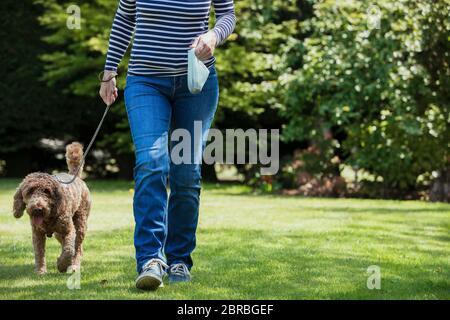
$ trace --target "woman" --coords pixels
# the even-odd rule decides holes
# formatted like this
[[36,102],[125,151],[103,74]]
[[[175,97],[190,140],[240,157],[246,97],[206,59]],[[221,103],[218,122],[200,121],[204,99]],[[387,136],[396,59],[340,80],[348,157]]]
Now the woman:
[[[111,105],[118,96],[115,79],[117,68],[134,35],[125,91],[125,103],[135,150],[136,164],[134,172],[135,188],[133,207],[135,223],[134,245],[135,243],[138,276],[136,280],[137,289],[154,290],[161,286],[163,276],[167,271],[170,282],[189,281],[192,262],[191,254],[195,247],[198,218],[200,189],[200,164],[191,157],[191,161],[180,163],[171,161],[169,148],[176,144],[169,139],[171,131],[178,129],[188,130],[191,137],[191,154],[202,151],[218,102],[218,84],[213,55],[215,47],[226,40],[235,27],[234,0],[120,0],[111,31],[105,68],[100,94],[106,104]],[[195,48],[195,54],[209,68],[210,74],[201,92],[197,94],[190,93],[187,86],[187,53],[190,48]],[[214,28],[208,31],[211,2],[214,6],[216,21]],[[198,120],[201,124],[202,135],[194,135],[194,124]],[[166,185],[168,179],[171,193],[168,199]],[[194,150],[196,145],[200,150]]]

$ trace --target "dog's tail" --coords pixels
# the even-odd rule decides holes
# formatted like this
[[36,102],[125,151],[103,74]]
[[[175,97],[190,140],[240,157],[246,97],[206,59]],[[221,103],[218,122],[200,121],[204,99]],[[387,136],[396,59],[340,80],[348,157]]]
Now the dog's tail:
[[78,142],[74,142],[66,146],[66,161],[68,166],[69,174],[75,175],[75,174],[79,177],[81,177],[83,169],[83,162],[82,164],[83,158],[83,146]]

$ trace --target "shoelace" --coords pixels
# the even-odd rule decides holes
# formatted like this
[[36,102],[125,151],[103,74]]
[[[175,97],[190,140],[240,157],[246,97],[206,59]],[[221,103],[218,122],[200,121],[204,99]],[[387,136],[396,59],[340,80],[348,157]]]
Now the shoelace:
[[170,267],[170,273],[179,276],[183,276],[190,273],[186,265],[182,263],[177,263],[179,264],[174,264],[174,265]]
[[166,264],[162,261],[158,259],[152,259],[145,263],[142,269],[144,271],[151,269],[156,266],[157,267],[158,267],[161,273],[164,273],[164,270],[168,268],[168,265]]

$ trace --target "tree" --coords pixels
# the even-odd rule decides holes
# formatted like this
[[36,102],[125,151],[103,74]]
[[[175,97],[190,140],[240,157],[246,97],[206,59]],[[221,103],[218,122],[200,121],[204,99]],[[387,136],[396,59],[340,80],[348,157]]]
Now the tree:
[[[344,1],[324,0],[314,2],[314,18],[302,22],[301,31],[311,34],[303,41],[298,40],[294,45],[298,50],[290,52],[287,68],[292,68],[283,113],[288,122],[283,135],[287,140],[307,140],[322,147],[323,154],[339,155],[347,165],[362,169],[374,175],[377,181],[381,181],[384,187],[405,190],[415,189],[427,183],[437,172],[449,169],[450,116],[449,111],[450,69],[449,64],[449,2],[444,0],[408,1],[379,0],[374,7],[371,1]],[[381,19],[379,29],[369,23],[379,11]]]
[[[6,166],[1,173],[10,176],[21,176],[34,170],[41,169],[54,168],[61,164],[53,155],[44,151],[40,145],[41,138],[64,138],[72,133],[78,116],[76,111],[69,116],[67,112],[60,112],[63,107],[70,109],[81,102],[88,103],[80,99],[76,99],[72,96],[63,96],[58,92],[61,88],[57,83],[54,88],[49,88],[41,79],[44,67],[39,57],[47,48],[40,38],[45,35],[45,30],[40,27],[36,17],[42,13],[41,9],[34,6],[31,0],[22,1],[4,0],[1,4],[1,12],[2,26],[0,33],[2,48],[0,59],[4,71],[0,87],[2,93],[0,97],[0,159],[6,161]],[[63,123],[65,130],[60,130]]]
[[[225,45],[216,50],[217,66],[221,84],[220,105],[214,125],[219,128],[280,127],[283,119],[277,114],[281,106],[279,101],[281,96],[277,89],[277,81],[282,71],[283,43],[292,34],[296,34],[299,20],[302,16],[296,1],[246,1],[236,1],[236,11],[238,15],[238,24],[235,32]],[[42,56],[46,64],[45,79],[51,84],[64,82],[68,92],[92,98],[97,97],[98,83],[96,76],[103,67],[107,48],[108,37],[114,14],[118,2],[109,0],[94,0],[80,5],[81,21],[81,30],[70,30],[66,28],[67,16],[66,9],[71,2],[63,0],[36,0],[46,10],[39,20],[51,33],[45,40],[50,46],[50,51]],[[112,109],[113,117],[109,118],[101,140],[98,145],[108,150],[117,158],[124,157],[128,159],[132,152],[132,145],[123,102],[120,98]],[[128,55],[119,66],[119,89],[124,87]]]
[[[79,28],[68,29],[67,20],[75,13],[69,9],[73,2],[65,0],[35,0],[35,3],[44,10],[38,21],[47,29],[49,34],[43,39],[48,45],[47,53],[40,55],[46,66],[43,78],[51,87],[58,83],[65,88],[64,93],[83,97],[90,101],[90,106],[82,106],[83,121],[88,129],[84,131],[87,135],[91,135],[103,111],[104,105],[98,95],[99,84],[98,75],[104,66],[110,28],[118,2],[109,0],[95,0],[79,4],[81,22]],[[117,161],[121,170],[119,176],[125,178],[132,177],[132,146],[123,101],[119,99],[112,108],[107,118],[95,146],[101,149],[110,157],[112,162]],[[125,81],[127,56],[120,67],[118,85],[123,88]],[[84,142],[89,140],[90,136],[83,139]]]

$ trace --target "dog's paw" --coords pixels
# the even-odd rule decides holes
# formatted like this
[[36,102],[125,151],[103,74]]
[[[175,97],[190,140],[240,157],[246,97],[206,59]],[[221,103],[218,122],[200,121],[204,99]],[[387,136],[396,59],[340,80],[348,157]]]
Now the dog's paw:
[[58,271],[62,273],[66,273],[68,269],[71,264],[71,258],[72,258],[70,254],[63,253],[57,260],[57,267]]
[[37,275],[45,275],[47,272],[46,268],[39,268],[41,269],[37,269],[36,272]]
[[67,269],[67,271],[65,272],[70,273],[75,273],[80,270],[80,266],[76,265],[70,265]]

